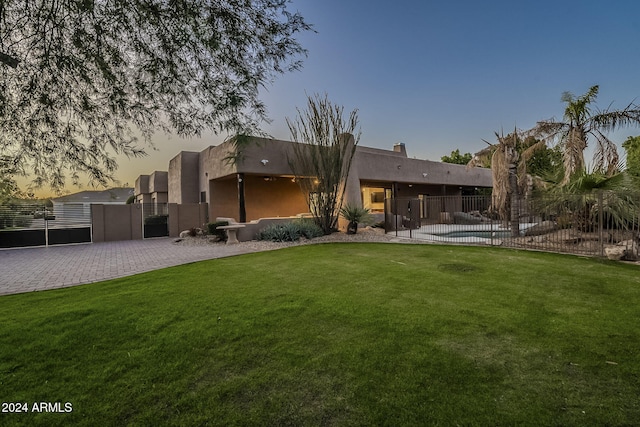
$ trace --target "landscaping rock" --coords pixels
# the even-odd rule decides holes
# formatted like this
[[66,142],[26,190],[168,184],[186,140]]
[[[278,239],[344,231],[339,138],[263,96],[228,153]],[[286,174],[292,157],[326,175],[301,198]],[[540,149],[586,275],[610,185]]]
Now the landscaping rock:
[[620,242],[614,246],[607,246],[604,250],[606,255],[608,259],[613,260],[638,261],[638,246],[636,242],[632,240],[627,240]]
[[186,238],[190,236],[190,232],[189,230],[185,230],[185,231],[180,232],[179,237],[182,238]]
[[608,246],[604,248],[604,249],[606,257],[610,260],[622,260],[625,256],[627,251],[625,247],[619,246]]
[[453,215],[454,223],[457,224],[464,224],[468,225],[473,224],[478,224],[482,222],[482,218],[468,213],[462,212],[454,212]]
[[525,236],[537,236],[550,233],[557,229],[557,224],[552,221],[543,221],[529,228],[525,232]]

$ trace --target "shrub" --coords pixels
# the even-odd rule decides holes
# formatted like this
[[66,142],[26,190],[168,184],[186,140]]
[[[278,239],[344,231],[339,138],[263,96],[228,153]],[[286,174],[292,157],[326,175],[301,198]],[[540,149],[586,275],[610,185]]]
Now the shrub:
[[207,228],[208,234],[212,235],[213,236],[217,236],[220,241],[225,241],[226,239],[226,234],[225,230],[218,230],[217,227],[221,226],[225,226],[229,225],[229,221],[215,221],[217,222],[212,222],[207,224]]
[[305,238],[310,239],[323,236],[324,233],[321,227],[316,224],[313,220],[309,219],[300,219],[300,220],[293,222],[298,224],[300,228],[301,233]]
[[23,228],[27,228],[31,226],[33,219],[34,218],[30,215],[18,215],[14,218],[13,222],[13,226],[16,227]]
[[298,241],[302,236],[309,239],[325,235],[321,228],[310,220],[302,220],[281,224],[273,224],[260,231],[256,236],[257,240],[280,242],[291,242]]
[[0,229],[3,228],[9,228],[13,226],[13,222],[16,215],[17,214],[10,209],[10,208],[2,206],[0,206]]
[[364,208],[353,205],[346,205],[340,209],[340,213],[342,217],[346,219],[349,223],[347,229],[347,234],[357,234],[358,223],[369,224],[371,221],[371,217],[369,209]]
[[340,213],[343,218],[350,222],[368,224],[371,222],[371,217],[369,209],[353,205],[345,205],[340,209]]

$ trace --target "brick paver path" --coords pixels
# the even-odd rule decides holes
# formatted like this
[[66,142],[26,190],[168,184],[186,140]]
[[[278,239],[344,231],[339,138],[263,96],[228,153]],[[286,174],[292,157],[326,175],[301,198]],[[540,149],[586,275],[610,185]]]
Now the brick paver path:
[[249,246],[241,244],[236,245],[176,246],[171,238],[154,239],[46,247],[0,250],[0,295],[12,294],[65,287],[95,282],[192,262],[256,251]]

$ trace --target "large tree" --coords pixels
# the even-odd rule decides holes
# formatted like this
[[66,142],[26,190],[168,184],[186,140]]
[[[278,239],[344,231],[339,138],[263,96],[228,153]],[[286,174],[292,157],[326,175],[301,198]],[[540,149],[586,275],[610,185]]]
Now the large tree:
[[289,157],[288,162],[302,191],[305,195],[307,203],[317,225],[321,227],[325,234],[329,234],[336,228],[352,160],[360,137],[357,110],[353,110],[346,119],[343,115],[344,107],[332,104],[326,95],[308,96],[306,109],[297,109],[298,114],[295,119],[286,118],[294,143],[292,153]]
[[442,156],[441,159],[442,162],[447,163],[465,165],[471,161],[473,157],[471,153],[467,153],[461,154],[459,149],[455,149],[457,150],[451,152],[450,156]]
[[306,53],[295,38],[295,33],[311,29],[301,15],[288,10],[287,0],[0,0],[0,154],[10,159],[17,172],[31,174],[38,185],[45,183],[58,188],[64,185],[68,173],[77,182],[80,173],[86,173],[92,181],[105,184],[117,167],[114,154],[143,155],[141,140],[149,142],[155,131],[176,133],[181,136],[198,136],[204,131],[234,134],[256,133],[259,123],[266,118],[266,110],[257,93],[278,74],[299,68],[301,56]]
[[624,142],[621,146],[625,149],[626,155],[626,172],[636,178],[640,177],[640,136],[629,136]]
[[627,126],[640,125],[640,107],[632,103],[622,110],[598,110],[592,111],[592,104],[596,99],[599,89],[597,85],[592,87],[584,94],[577,97],[569,92],[563,93],[561,100],[566,103],[563,121],[558,121],[552,119],[539,122],[528,132],[550,144],[559,143],[563,154],[564,176],[560,185],[567,185],[575,173],[581,174],[586,171],[584,152],[588,145],[589,138],[593,138],[596,143],[593,162],[593,171],[607,175],[613,175],[618,169],[619,158],[616,145],[605,135],[609,132]]

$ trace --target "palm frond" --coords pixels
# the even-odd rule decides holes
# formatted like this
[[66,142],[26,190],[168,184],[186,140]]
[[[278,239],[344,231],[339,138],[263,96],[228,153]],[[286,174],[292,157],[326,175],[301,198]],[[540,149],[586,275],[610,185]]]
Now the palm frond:
[[593,167],[595,171],[603,173],[607,176],[611,176],[619,170],[618,166],[620,161],[616,145],[600,131],[596,130],[591,133],[596,138],[596,148],[594,154],[594,162]]
[[611,132],[623,127],[636,126],[640,126],[640,108],[634,104],[630,104],[623,110],[610,111],[606,110],[594,115],[590,117],[587,123],[588,129],[597,129],[603,132]]
[[524,133],[527,136],[532,136],[539,139],[544,139],[548,141],[553,141],[557,139],[561,134],[567,130],[568,124],[561,122],[556,121],[553,119],[549,119],[547,120],[539,121],[534,128]]

